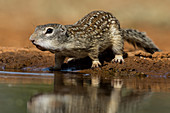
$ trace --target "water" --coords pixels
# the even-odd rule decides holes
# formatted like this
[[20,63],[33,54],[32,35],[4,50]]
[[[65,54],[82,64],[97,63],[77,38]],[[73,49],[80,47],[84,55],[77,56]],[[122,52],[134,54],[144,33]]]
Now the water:
[[56,113],[170,113],[170,79],[168,78],[139,78],[132,77],[130,78],[113,78],[111,79],[101,78],[96,75],[95,77],[88,76],[90,75],[59,72],[53,73],[35,73],[17,72],[13,73],[9,72],[4,72],[0,71],[0,113]]

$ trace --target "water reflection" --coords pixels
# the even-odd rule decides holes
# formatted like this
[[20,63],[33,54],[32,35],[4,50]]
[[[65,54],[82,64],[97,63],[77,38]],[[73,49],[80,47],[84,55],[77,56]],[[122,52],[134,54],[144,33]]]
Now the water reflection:
[[27,104],[27,106],[28,110],[32,113],[131,113],[136,112],[136,110],[145,99],[149,98],[152,93],[147,91],[148,92],[141,92],[125,88],[124,87],[123,82],[125,82],[121,79],[115,79],[109,80],[101,79],[101,78],[97,76],[90,78],[87,77],[82,75],[67,74],[59,73],[55,73],[54,86],[54,92],[52,93],[46,93],[34,95]]

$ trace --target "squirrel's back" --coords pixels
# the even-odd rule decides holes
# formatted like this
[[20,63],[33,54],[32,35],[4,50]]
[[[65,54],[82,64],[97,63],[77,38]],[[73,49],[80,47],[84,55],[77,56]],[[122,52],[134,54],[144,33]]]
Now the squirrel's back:
[[85,38],[89,37],[88,38],[92,37],[90,38],[102,38],[102,35],[109,32],[110,27],[114,24],[118,26],[119,28],[120,26],[118,21],[111,13],[102,11],[94,11],[90,13],[85,16],[77,22],[71,26],[70,27],[69,26],[67,32],[68,30],[69,35],[71,35],[75,37],[76,36]]

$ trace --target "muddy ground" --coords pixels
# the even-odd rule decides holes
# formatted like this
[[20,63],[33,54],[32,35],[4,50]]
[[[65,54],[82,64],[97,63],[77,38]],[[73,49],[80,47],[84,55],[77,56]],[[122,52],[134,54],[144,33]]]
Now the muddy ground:
[[[153,75],[170,76],[170,52],[157,52],[153,54],[147,53],[143,51],[139,50],[137,50],[132,52],[128,52],[124,55],[125,59],[125,63],[121,64],[115,63],[111,63],[110,61],[114,56],[107,51],[107,52],[100,55],[100,59],[103,64],[103,66],[98,68],[92,69],[90,68],[91,64],[91,59],[87,58],[76,60],[71,61],[62,65],[62,69],[64,70],[70,68],[68,69],[77,70],[82,70],[79,72],[85,73],[89,73],[93,75],[110,76],[127,75],[127,73],[130,75]],[[8,70],[13,69],[25,71],[50,71],[46,69],[49,67],[54,66],[54,55],[51,53],[47,52],[43,52],[35,48],[23,48],[1,47],[0,50],[0,66],[1,70],[7,69]]]

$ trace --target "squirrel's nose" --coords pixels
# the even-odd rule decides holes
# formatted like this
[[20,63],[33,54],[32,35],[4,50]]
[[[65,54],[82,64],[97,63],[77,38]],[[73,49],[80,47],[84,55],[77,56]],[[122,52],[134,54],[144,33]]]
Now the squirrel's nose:
[[29,39],[33,44],[35,41],[35,34],[32,34]]

